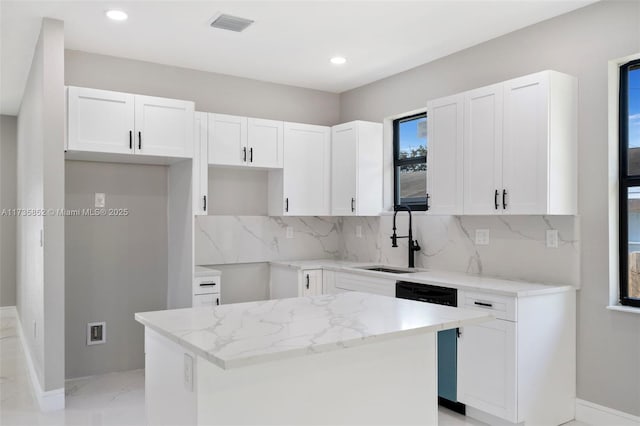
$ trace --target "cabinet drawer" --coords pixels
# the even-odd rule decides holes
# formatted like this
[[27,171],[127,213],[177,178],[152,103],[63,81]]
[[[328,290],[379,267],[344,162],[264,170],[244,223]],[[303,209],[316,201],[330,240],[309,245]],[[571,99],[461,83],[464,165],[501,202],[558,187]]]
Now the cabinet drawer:
[[220,293],[220,276],[215,277],[199,277],[195,278],[194,283],[193,295],[211,294],[215,294]]
[[395,297],[395,280],[385,279],[356,274],[342,273],[336,273],[335,278],[335,287],[338,291],[342,290],[363,292],[377,294],[386,296]]
[[513,297],[477,292],[459,292],[459,301],[458,306],[463,308],[490,311],[496,318],[511,321],[517,321],[517,306],[516,299]]
[[221,304],[220,297],[221,296],[217,293],[213,294],[208,294],[194,295],[193,298],[193,304],[192,302],[193,307],[211,306],[215,306]]

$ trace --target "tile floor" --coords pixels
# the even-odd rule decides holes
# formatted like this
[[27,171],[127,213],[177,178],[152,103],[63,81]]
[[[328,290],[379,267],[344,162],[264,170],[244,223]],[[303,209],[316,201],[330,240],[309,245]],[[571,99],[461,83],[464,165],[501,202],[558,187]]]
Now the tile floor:
[[[66,382],[66,410],[50,413],[41,413],[32,394],[29,382],[28,372],[22,347],[17,336],[15,318],[0,318],[0,425],[5,426],[63,425],[84,426],[139,426],[145,424],[144,398],[144,369],[71,380]],[[480,426],[485,424],[441,408],[439,414],[439,424],[445,426]],[[566,426],[582,426],[577,422],[572,422]]]

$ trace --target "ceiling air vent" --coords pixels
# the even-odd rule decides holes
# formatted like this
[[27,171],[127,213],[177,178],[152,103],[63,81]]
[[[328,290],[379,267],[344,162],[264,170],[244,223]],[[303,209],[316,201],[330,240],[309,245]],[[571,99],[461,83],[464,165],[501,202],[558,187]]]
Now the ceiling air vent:
[[255,21],[248,19],[244,18],[230,15],[226,14],[220,14],[213,18],[211,23],[211,27],[226,30],[237,32],[241,32],[251,25]]

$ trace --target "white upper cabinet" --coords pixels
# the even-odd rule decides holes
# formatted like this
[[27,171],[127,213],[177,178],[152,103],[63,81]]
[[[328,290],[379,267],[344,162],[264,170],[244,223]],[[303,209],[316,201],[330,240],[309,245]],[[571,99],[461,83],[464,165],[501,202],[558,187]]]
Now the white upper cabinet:
[[502,128],[502,121],[503,93],[501,84],[486,87],[465,93],[464,101],[464,213],[481,215],[492,214],[496,212],[500,206]]
[[208,210],[208,156],[207,136],[208,118],[208,114],[203,112],[196,112],[194,122],[193,170],[193,188],[194,214],[199,215],[206,215]]
[[248,118],[248,138],[247,145],[248,149],[247,162],[249,166],[268,168],[283,168],[283,162],[284,139],[283,130],[284,123],[280,121],[262,119]]
[[172,157],[187,157],[191,156],[193,136],[193,126],[194,106],[193,102],[147,96],[135,95],[135,116],[137,143],[136,147],[137,153],[148,155],[154,155]]
[[85,88],[68,87],[68,131],[67,150],[119,154],[134,154],[169,157],[188,157],[192,156],[194,106],[193,102]]
[[273,120],[259,119],[220,114],[209,114],[209,164],[228,166],[244,166],[264,168],[283,168],[283,122]]
[[431,101],[427,104],[427,129],[428,133],[427,144],[427,180],[428,214],[459,215],[463,213],[463,136],[464,98],[461,94]]
[[328,216],[330,212],[330,141],[331,131],[330,127],[293,123],[284,123],[284,170],[269,172],[269,214],[273,216],[287,215],[292,216]]
[[576,156],[577,145],[576,120],[576,83],[573,77],[553,71],[547,71],[511,80],[504,83],[504,121],[502,175],[503,209],[509,214],[577,214],[576,184],[577,179]]
[[[577,213],[576,193],[577,185],[576,163],[577,159],[577,95],[575,78],[555,71],[545,71],[464,93],[464,109],[463,162],[464,166],[463,213],[471,215],[504,214],[528,214],[532,215],[563,214],[573,215]],[[436,207],[435,193],[451,190],[451,184],[438,177],[447,175],[447,171],[441,169],[437,157],[441,149],[438,142],[453,139],[454,129],[458,124],[449,119],[445,136],[439,136],[437,111],[429,120],[435,120],[436,127],[431,130],[429,155],[434,150],[433,160],[428,161],[429,169],[434,176],[430,191],[432,205]],[[446,209],[453,215],[457,209]],[[449,179],[454,175],[449,170]]]
[[215,165],[241,166],[246,164],[247,156],[247,118],[245,117],[210,113],[208,125],[208,163]]
[[378,215],[382,209],[383,141],[381,124],[361,121],[355,121],[332,127],[331,146],[331,214],[335,216],[374,216]]
[[134,95],[126,93],[76,87],[69,87],[67,92],[68,100],[68,127],[67,150],[112,153],[134,153],[133,141],[135,128],[134,115]]

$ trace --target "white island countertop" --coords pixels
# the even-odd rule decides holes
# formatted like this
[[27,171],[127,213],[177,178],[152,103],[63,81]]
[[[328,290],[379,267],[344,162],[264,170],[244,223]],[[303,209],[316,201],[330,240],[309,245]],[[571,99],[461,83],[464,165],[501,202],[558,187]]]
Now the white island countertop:
[[493,317],[487,313],[357,292],[224,305],[215,307],[206,307],[136,313],[134,317],[137,321],[224,369],[229,369],[281,359],[309,355],[316,353],[345,349],[351,347],[399,337],[433,332],[486,321]]

